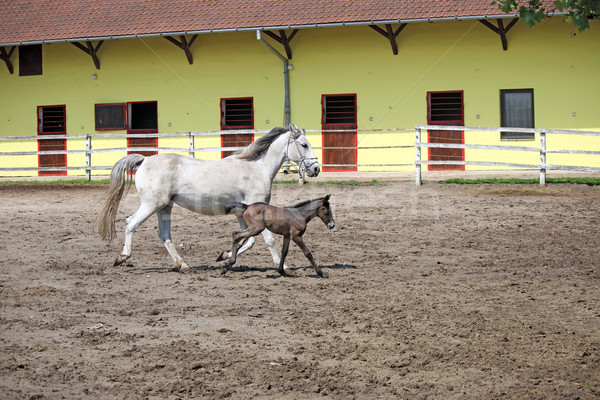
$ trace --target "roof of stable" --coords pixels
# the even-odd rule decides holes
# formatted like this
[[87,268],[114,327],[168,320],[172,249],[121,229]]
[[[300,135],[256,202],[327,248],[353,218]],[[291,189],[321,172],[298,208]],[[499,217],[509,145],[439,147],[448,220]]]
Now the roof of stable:
[[359,1],[341,0],[118,0],[0,0],[0,45],[16,45],[25,43],[103,39],[133,36],[171,35],[186,33],[200,33],[258,29],[262,30],[360,24],[414,22],[430,20],[515,17],[504,14],[488,0],[366,0]]

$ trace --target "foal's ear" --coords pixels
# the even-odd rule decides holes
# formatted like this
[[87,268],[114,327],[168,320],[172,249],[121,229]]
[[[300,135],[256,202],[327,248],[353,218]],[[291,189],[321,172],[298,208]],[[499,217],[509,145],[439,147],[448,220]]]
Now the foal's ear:
[[329,195],[326,195],[324,199],[325,201],[329,201],[331,194],[327,194]]

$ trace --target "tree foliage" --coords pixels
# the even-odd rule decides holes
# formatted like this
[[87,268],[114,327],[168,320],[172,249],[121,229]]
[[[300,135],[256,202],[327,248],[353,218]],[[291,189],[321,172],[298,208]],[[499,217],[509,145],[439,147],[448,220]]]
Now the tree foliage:
[[513,13],[517,12],[528,27],[532,27],[555,12],[566,12],[565,21],[572,23],[581,32],[590,28],[589,19],[598,19],[600,16],[600,0],[555,0],[552,8],[548,10],[541,0],[495,0],[490,4],[497,5],[504,13]]

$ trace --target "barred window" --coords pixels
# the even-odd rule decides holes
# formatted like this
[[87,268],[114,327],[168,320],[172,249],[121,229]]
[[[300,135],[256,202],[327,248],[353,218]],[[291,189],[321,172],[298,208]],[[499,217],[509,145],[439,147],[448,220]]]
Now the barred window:
[[[533,89],[520,89],[516,90],[500,90],[501,114],[501,127],[534,128],[534,114]],[[535,133],[511,132],[501,132],[501,140],[535,140]]]

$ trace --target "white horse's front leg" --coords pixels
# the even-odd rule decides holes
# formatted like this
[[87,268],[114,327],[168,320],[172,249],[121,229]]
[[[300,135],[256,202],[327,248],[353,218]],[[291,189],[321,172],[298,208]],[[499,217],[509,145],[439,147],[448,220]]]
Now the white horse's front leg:
[[[278,250],[274,247],[275,243],[275,238],[272,232],[267,229],[265,229],[262,233],[264,239],[271,253],[275,265],[279,266],[280,261],[281,257]],[[290,274],[290,268],[284,264],[283,268],[286,273]]]

